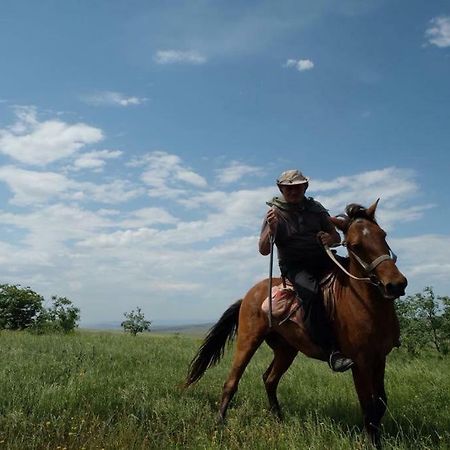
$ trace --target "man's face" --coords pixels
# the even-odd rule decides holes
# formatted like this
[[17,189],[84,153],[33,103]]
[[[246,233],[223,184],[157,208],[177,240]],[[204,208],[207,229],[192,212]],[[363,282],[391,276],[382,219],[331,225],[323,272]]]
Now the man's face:
[[280,189],[286,202],[291,203],[297,203],[301,202],[304,198],[305,193],[307,186],[306,182],[305,184],[288,185],[284,185],[280,186]]

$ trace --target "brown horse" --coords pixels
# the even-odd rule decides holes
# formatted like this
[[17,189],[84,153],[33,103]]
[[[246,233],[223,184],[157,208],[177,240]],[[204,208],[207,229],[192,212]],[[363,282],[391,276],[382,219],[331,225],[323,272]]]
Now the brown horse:
[[[387,401],[384,385],[384,377],[386,356],[399,341],[399,327],[393,300],[404,294],[407,281],[395,264],[395,258],[385,240],[386,234],[376,222],[374,216],[378,201],[367,209],[355,204],[346,206],[347,216],[330,218],[336,227],[344,233],[348,254],[347,273],[339,271],[333,284],[334,308],[331,324],[341,351],[355,362],[352,368],[354,382],[364,418],[365,428],[375,446],[380,446],[380,423],[386,409]],[[207,368],[217,363],[223,354],[227,341],[233,339],[237,330],[237,345],[231,370],[224,385],[219,414],[219,420],[224,420],[230,402],[237,389],[240,378],[253,355],[265,339],[274,352],[273,360],[264,374],[263,379],[271,410],[281,416],[281,412],[276,393],[278,383],[293,361],[299,351],[310,357],[326,361],[326,354],[311,340],[305,328],[289,321],[269,327],[268,317],[260,308],[268,293],[268,278],[253,286],[242,299],[230,306],[209,332],[190,365],[186,387],[199,380]],[[279,284],[281,279],[273,279],[273,285]]]

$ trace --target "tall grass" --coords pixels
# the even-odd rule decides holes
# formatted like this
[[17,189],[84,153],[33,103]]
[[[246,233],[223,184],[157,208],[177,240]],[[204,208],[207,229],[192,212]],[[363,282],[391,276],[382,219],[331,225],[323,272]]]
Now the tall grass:
[[[204,449],[302,449],[343,449],[366,448],[367,444],[361,432],[361,417],[350,373],[334,374],[322,363],[299,356],[280,384],[279,396],[285,415],[284,422],[276,421],[267,410],[267,400],[260,377],[272,359],[269,349],[263,346],[254,357],[241,382],[239,391],[229,411],[227,424],[223,427],[216,425],[217,404],[230,364],[231,348],[219,366],[209,370],[197,385],[185,391],[181,388],[188,364],[200,344],[200,339],[186,336],[141,335],[135,338],[123,334],[78,332],[72,335],[37,336],[25,333],[1,332],[0,340],[0,449],[169,449],[173,448]],[[385,448],[450,448],[450,358],[442,359],[429,355],[420,359],[411,359],[399,351],[390,356],[386,377],[389,409],[383,421]]]

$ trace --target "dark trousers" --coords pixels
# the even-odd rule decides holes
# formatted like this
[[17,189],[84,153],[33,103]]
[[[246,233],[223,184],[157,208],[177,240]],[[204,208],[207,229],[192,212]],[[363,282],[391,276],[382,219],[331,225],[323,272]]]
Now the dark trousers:
[[304,319],[305,325],[312,340],[326,351],[329,352],[335,349],[333,333],[324,306],[319,281],[327,271],[328,265],[325,267],[316,267],[312,266],[310,270],[306,270],[298,266],[280,266],[283,275],[292,283],[297,294],[301,301],[302,306],[304,310]]

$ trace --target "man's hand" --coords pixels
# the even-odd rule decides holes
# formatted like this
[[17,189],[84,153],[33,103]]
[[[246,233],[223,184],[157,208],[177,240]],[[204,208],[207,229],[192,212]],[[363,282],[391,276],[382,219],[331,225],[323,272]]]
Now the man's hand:
[[337,243],[336,242],[335,238],[328,233],[324,231],[319,231],[317,234],[317,236],[320,241],[323,245],[330,246],[332,246]]
[[276,234],[278,223],[278,218],[276,213],[274,209],[272,208],[267,212],[267,216],[266,219],[269,226],[271,236],[275,236]]

